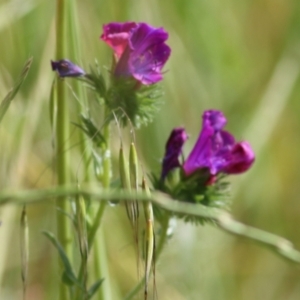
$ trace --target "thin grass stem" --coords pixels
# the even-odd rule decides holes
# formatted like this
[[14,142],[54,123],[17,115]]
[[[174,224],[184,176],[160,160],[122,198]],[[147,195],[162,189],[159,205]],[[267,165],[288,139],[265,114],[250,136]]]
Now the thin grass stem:
[[[57,122],[55,128],[56,132],[56,165],[57,181],[58,185],[65,185],[70,183],[70,175],[69,170],[70,156],[69,152],[64,150],[69,148],[68,142],[69,132],[69,122],[67,98],[66,94],[67,92],[66,86],[62,80],[58,80],[56,87],[57,106],[56,117]],[[68,16],[67,11],[68,0],[56,0],[56,59],[61,59],[65,57],[67,52],[66,28],[66,24]],[[72,261],[72,244],[71,225],[68,219],[58,211],[57,214],[57,235],[60,242],[71,261]],[[67,196],[60,201],[57,201],[56,205],[61,210],[67,212],[70,210],[70,203]],[[61,282],[60,291],[60,300],[69,300],[68,288]]]

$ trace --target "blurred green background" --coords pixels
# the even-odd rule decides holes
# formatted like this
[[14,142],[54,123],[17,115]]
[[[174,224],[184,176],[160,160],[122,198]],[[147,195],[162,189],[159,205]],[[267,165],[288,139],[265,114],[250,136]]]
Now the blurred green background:
[[[203,110],[210,108],[222,109],[228,118],[227,128],[240,139],[248,140],[258,156],[253,167],[247,174],[232,178],[233,214],[235,218],[245,223],[283,236],[290,240],[300,249],[299,227],[300,223],[300,156],[300,2],[296,0],[151,0],[86,0],[77,2],[81,58],[77,63],[87,69],[97,58],[101,66],[110,66],[110,49],[99,40],[103,23],[131,20],[147,22],[157,27],[163,26],[170,34],[169,44],[172,48],[172,54],[165,68],[164,91],[164,103],[154,122],[138,131],[137,142],[147,171],[159,171],[165,143],[171,129],[176,126],[185,126],[191,136],[184,151],[187,155],[198,135]],[[54,75],[50,67],[50,60],[55,58],[55,0],[0,0],[0,99],[3,99],[17,77],[26,59],[32,55],[34,59],[29,75],[0,126],[0,189],[48,188],[53,182],[51,167],[53,157],[52,138],[49,117],[49,94]],[[222,299],[261,300],[300,299],[300,272],[298,266],[286,261],[254,243],[228,235],[211,226],[197,227],[177,222],[174,228],[174,235],[165,248],[156,269],[156,285],[159,299],[217,300]],[[28,300],[56,299],[59,273],[56,266],[57,253],[40,232],[45,229],[54,231],[55,225],[55,210],[53,202],[28,206],[30,237],[30,254]],[[115,288],[115,299],[127,293],[137,282],[136,266],[132,234],[123,208],[119,206],[106,210],[104,223],[110,279]],[[21,299],[22,291],[20,268],[19,223],[21,206],[6,205],[0,208],[0,300]],[[75,174],[80,165],[80,158],[75,152],[72,164]],[[117,134],[113,138],[117,145],[120,139]],[[70,107],[76,99],[69,97]]]

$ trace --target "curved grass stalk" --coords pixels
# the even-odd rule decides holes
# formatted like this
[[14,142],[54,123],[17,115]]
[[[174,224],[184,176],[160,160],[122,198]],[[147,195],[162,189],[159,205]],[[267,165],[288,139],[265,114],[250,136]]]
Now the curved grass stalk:
[[[171,198],[164,194],[159,192],[152,192],[150,196],[143,192],[138,192],[133,197],[138,201],[149,201],[171,212],[184,214],[192,216],[196,216],[209,219],[213,221],[217,227],[231,234],[251,240],[258,243],[286,259],[295,263],[300,264],[300,251],[294,249],[293,244],[284,238],[268,232],[244,224],[233,219],[229,213],[222,210],[188,203],[184,203]],[[121,201],[132,200],[133,196],[130,192],[125,190],[119,191],[104,190],[98,187],[81,187],[79,191],[77,186],[57,186],[59,187],[40,190],[26,190],[15,192],[2,191],[0,194],[0,206],[7,203],[14,204],[27,204],[47,201],[53,197],[61,199],[68,196],[75,197],[79,195],[90,197],[95,201],[111,201],[116,200]]]

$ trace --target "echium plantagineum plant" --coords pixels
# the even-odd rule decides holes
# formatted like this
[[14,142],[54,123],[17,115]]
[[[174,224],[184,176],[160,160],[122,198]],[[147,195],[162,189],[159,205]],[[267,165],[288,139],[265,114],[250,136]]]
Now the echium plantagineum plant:
[[[161,95],[158,84],[163,78],[163,68],[169,57],[172,49],[166,44],[168,33],[162,28],[156,28],[144,23],[126,22],[105,24],[100,39],[108,45],[113,51],[111,68],[105,75],[98,66],[92,68],[89,72],[65,58],[51,62],[52,68],[62,78],[76,78],[89,86],[97,95],[96,99],[101,99],[98,103],[103,104],[105,115],[101,129],[97,127],[88,114],[81,117],[81,124],[76,124],[94,141],[92,151],[94,160],[99,170],[105,169],[105,160],[110,159],[107,153],[110,149],[108,126],[117,119],[121,125],[126,126],[130,122],[135,128],[152,121],[159,106],[158,96]],[[234,136],[223,129],[227,122],[223,112],[216,110],[208,110],[203,113],[202,129],[196,143],[188,157],[184,160],[183,147],[189,136],[183,127],[174,128],[166,144],[165,155],[162,162],[162,169],[159,176],[152,175],[153,189],[159,190],[172,196],[176,200],[209,207],[228,208],[227,193],[227,183],[224,181],[228,175],[242,173],[248,170],[256,159],[254,153],[248,142],[236,142]],[[130,156],[128,161],[125,157],[122,145],[120,150],[119,171],[120,183],[122,189],[138,190],[140,185],[149,194],[149,190],[145,180],[138,177],[138,165],[134,142],[130,147]],[[150,202],[145,202],[144,209],[146,221],[145,238],[146,242],[145,251],[145,299],[147,296],[148,283],[154,258],[154,241],[153,210]],[[167,235],[169,217],[176,216],[190,222],[202,223],[208,220],[198,217],[192,218],[183,214],[170,214],[156,208],[155,215],[161,225],[161,238],[158,244],[159,253]],[[137,201],[126,201],[126,211],[134,230],[138,231],[137,220],[139,215]],[[96,176],[105,188],[110,188],[111,169],[109,163],[103,176]],[[96,219],[87,234],[90,248],[101,218]],[[100,156],[99,160],[95,154],[100,147]],[[83,277],[79,277],[78,282],[84,281]],[[164,216],[168,221],[161,220]],[[101,206],[100,213],[96,216],[101,216]],[[82,215],[78,219],[82,220]]]

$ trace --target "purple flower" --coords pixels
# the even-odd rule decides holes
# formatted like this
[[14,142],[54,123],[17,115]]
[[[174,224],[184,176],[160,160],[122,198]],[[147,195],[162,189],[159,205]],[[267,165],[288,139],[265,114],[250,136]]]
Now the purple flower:
[[187,139],[188,137],[186,133],[184,128],[179,127],[174,129],[173,130],[170,135],[166,145],[165,155],[163,160],[163,164],[161,178],[164,179],[169,172],[173,169],[180,166],[179,159],[180,154],[181,155],[182,151],[182,147],[184,143]]
[[139,82],[145,85],[150,85],[162,80],[162,69],[168,58],[171,52],[170,47],[164,43],[168,38],[168,33],[162,28],[155,28],[145,23],[124,22],[126,23],[110,23],[103,26],[103,33],[100,38],[108,44],[114,51],[116,62],[114,73],[115,77],[133,77]]
[[86,74],[80,67],[74,64],[71,61],[64,59],[57,61],[51,61],[52,70],[57,72],[60,77],[77,77],[82,76]]
[[204,112],[203,117],[203,127],[196,143],[190,154],[183,165],[184,174],[188,176],[201,169],[208,169],[210,174],[212,177],[221,172],[228,174],[238,174],[247,171],[251,166],[255,159],[255,155],[248,142],[236,142],[234,137],[226,131],[222,130],[227,121],[222,112],[215,110],[209,110]]
[[[203,118],[203,126],[198,139],[194,147],[188,157],[184,162],[182,167],[185,175],[189,176],[200,170],[209,172],[208,184],[214,183],[217,173],[234,174],[238,174],[247,171],[251,166],[255,159],[254,153],[248,142],[244,141],[240,142],[236,142],[234,137],[222,128],[228,123],[222,111],[212,110],[204,111]],[[163,179],[171,169],[180,166],[179,157],[182,152],[182,147],[187,138],[187,136],[183,128],[177,128],[172,131],[167,143],[165,156],[163,161],[162,174]]]

